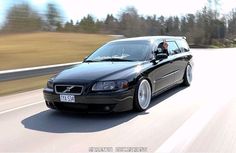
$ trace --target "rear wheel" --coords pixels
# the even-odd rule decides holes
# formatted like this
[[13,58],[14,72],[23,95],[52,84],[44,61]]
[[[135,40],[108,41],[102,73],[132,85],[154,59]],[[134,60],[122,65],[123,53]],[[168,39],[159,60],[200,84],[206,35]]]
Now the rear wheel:
[[146,110],[149,106],[151,99],[151,88],[149,82],[145,79],[141,79],[143,80],[140,80],[138,85],[135,91],[134,100],[134,109],[137,111],[142,111]]
[[183,80],[184,80],[183,84],[186,86],[190,86],[192,81],[192,67],[188,64],[185,70],[185,72]]

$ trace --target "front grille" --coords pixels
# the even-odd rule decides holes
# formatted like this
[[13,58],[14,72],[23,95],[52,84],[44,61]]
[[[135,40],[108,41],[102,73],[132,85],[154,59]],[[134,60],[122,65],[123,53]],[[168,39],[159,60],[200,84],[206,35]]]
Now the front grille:
[[57,94],[70,94],[81,95],[83,90],[83,86],[77,85],[55,85],[55,90]]

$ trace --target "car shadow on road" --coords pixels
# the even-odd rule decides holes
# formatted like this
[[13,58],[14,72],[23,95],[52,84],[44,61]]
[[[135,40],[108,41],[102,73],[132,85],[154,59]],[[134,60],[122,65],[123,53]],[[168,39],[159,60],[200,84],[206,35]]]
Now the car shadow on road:
[[[28,117],[21,121],[25,128],[33,130],[54,133],[80,133],[95,132],[105,130],[122,124],[129,121],[138,116],[143,115],[149,115],[148,111],[144,112],[139,112],[139,113],[132,111],[120,113],[104,114],[88,114],[68,113],[64,113],[56,111],[50,110],[46,110]],[[155,96],[152,100],[150,107],[157,107],[158,110],[158,104],[162,102],[166,99],[185,89],[185,87],[180,87],[178,86],[157,96]]]

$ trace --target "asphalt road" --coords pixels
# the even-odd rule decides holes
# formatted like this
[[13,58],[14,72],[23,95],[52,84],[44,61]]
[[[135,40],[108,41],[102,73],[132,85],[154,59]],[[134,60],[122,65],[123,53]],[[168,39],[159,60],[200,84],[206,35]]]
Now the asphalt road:
[[236,49],[216,49],[202,50],[198,50],[193,50],[195,66],[193,71],[194,75],[193,81],[191,87],[177,87],[153,98],[151,106],[146,112],[140,113],[130,112],[115,114],[100,115],[92,114],[75,114],[61,113],[50,110],[44,105],[41,89],[24,93],[2,97],[0,97],[0,152],[103,152],[140,152],[181,153],[209,153],[236,153],[236,71],[235,67],[236,63]]

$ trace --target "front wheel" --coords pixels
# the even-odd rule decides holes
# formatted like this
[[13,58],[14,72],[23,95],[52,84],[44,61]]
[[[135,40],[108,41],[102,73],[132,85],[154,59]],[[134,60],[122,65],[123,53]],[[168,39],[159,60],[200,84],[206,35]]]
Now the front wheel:
[[135,91],[134,100],[134,109],[137,111],[141,111],[139,112],[146,110],[149,106],[151,99],[152,95],[151,92],[151,88],[149,82],[145,79],[141,79],[143,80],[140,80],[137,87]]
[[186,86],[190,86],[192,81],[192,67],[188,64],[185,70],[185,73],[183,79],[183,84]]

